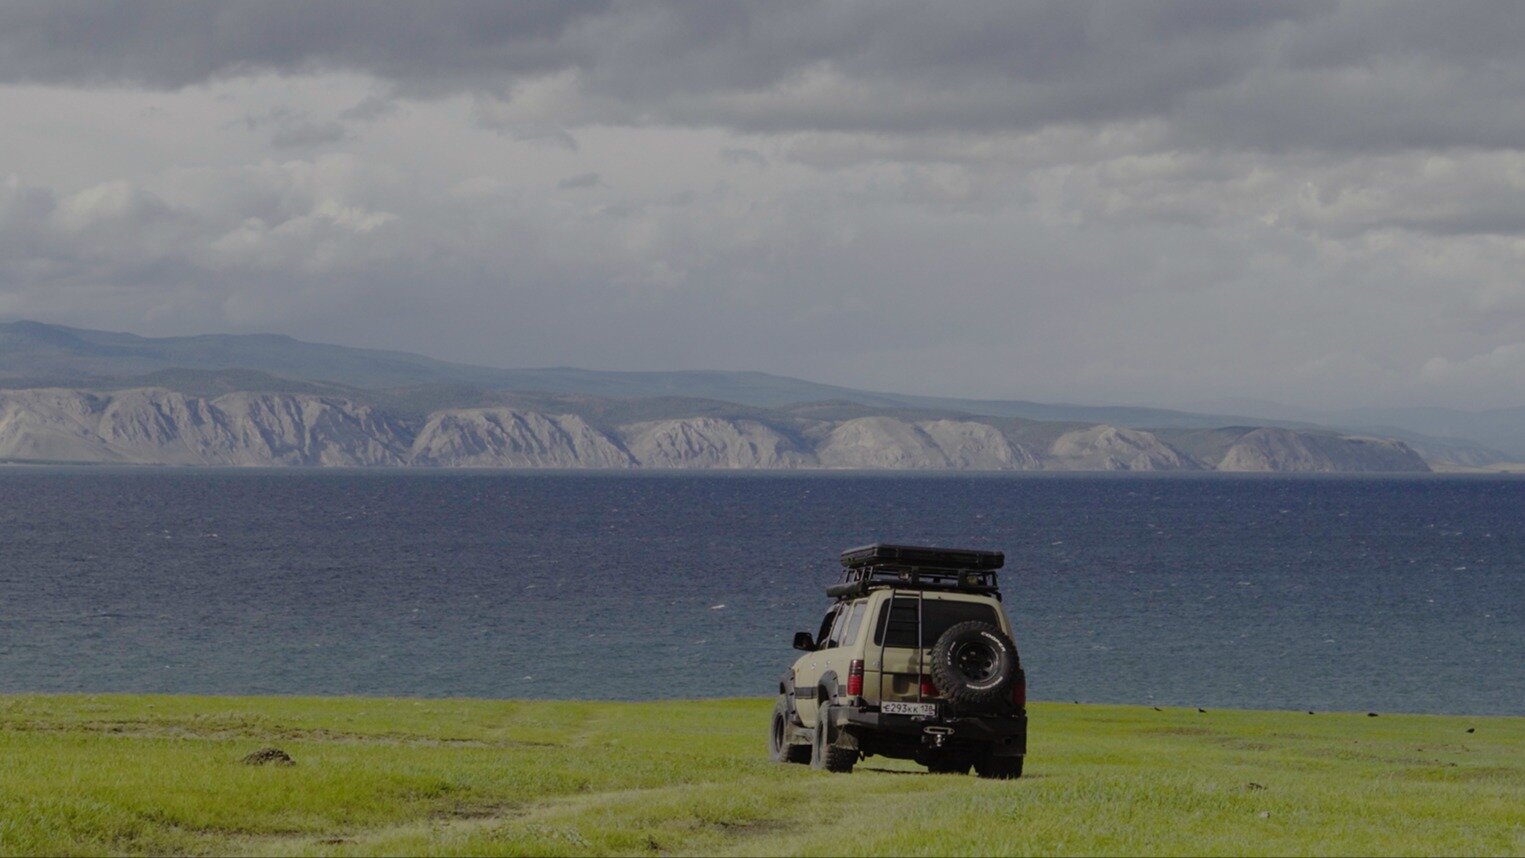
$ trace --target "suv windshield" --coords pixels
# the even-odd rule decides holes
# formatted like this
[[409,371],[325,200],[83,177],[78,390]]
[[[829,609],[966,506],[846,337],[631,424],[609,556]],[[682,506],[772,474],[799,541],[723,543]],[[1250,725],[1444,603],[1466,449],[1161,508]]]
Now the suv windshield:
[[[999,626],[999,619],[993,606],[986,603],[933,599],[927,599],[924,604],[922,647],[930,647],[951,626],[968,621],[980,621]],[[875,627],[874,645],[915,649],[919,599],[897,597],[882,605]],[[884,639],[888,629],[888,641]]]

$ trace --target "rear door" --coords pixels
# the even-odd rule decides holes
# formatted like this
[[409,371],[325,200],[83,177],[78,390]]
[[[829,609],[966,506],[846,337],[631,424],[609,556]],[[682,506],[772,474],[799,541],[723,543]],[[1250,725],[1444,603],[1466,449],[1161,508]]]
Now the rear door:
[[[994,624],[1009,635],[1010,629],[1003,612],[993,600],[953,595],[896,591],[890,599],[887,594],[876,606],[870,638],[864,644],[867,656],[864,696],[869,702],[894,701],[912,701],[920,699],[921,675],[930,674],[930,648],[947,629],[959,623],[975,620]],[[918,625],[922,628],[921,641],[917,635]]]
[[822,669],[819,680],[831,679],[829,685],[844,697],[846,693],[851,663],[854,659],[861,658],[861,647],[856,646],[862,637],[867,613],[867,599],[842,604],[839,621],[835,623],[823,652]]

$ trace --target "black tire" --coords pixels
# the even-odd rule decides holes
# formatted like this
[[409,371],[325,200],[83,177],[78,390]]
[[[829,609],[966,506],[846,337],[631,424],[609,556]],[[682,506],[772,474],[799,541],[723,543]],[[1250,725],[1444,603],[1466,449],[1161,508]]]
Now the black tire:
[[818,713],[811,750],[810,764],[812,768],[835,773],[851,773],[858,759],[858,751],[833,747],[829,742],[828,713],[823,705]]
[[1015,645],[996,625],[979,621],[968,621],[951,626],[933,645],[930,658],[932,677],[942,695],[957,707],[965,710],[1009,706],[1011,685],[1021,669]]
[[978,777],[988,779],[1016,779],[1022,776],[1025,757],[1021,756],[1012,756],[1008,757],[988,757],[973,763]]
[[810,762],[811,750],[810,746],[790,744],[788,740],[791,714],[787,701],[781,696],[776,705],[773,713],[769,739],[769,757],[773,762],[802,764]]

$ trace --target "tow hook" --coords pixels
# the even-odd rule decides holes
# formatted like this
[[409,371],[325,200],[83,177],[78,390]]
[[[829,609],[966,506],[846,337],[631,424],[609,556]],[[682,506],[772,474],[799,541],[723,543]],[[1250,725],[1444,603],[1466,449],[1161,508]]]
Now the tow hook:
[[924,728],[924,732],[931,741],[933,748],[941,748],[947,739],[954,732],[953,728],[944,726],[929,726]]

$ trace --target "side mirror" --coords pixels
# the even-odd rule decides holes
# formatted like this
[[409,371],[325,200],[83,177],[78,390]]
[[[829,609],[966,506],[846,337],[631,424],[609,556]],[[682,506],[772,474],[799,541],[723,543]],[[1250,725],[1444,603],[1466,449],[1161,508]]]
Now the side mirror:
[[793,640],[793,648],[807,652],[814,652],[817,648],[815,644],[813,636],[808,632],[802,631],[795,633]]

